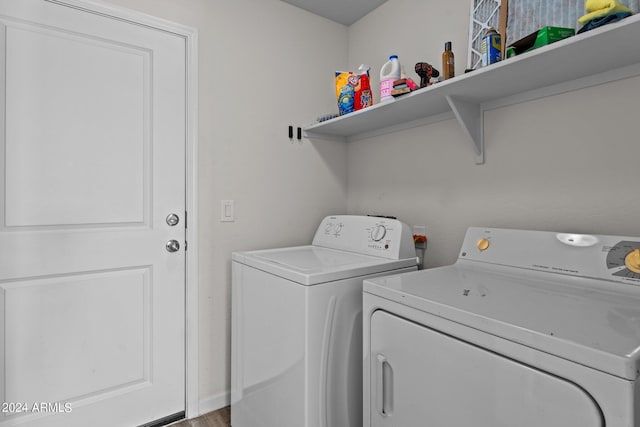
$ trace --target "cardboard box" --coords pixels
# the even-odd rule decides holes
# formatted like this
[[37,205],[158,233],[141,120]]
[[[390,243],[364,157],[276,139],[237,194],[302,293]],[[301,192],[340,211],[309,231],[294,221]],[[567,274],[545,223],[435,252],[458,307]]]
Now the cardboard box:
[[516,55],[533,50],[538,48],[575,35],[575,30],[571,28],[566,28],[546,26],[527,36],[511,44],[509,47],[514,49]]

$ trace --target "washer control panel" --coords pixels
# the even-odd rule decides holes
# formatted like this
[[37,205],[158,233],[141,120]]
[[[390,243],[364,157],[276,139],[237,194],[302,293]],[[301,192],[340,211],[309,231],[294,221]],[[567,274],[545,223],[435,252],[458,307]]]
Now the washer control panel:
[[367,227],[367,247],[375,251],[382,252],[389,250],[394,244],[394,239],[397,233],[393,232],[398,228],[395,224],[390,223],[388,219],[382,219]]
[[640,286],[640,238],[602,235],[593,235],[536,231],[470,227],[468,230],[458,260],[468,260],[531,269],[541,271],[622,282]]
[[393,259],[416,258],[412,232],[409,226],[396,219],[368,216],[346,215],[338,215],[325,217],[319,227],[313,240],[313,245],[343,250]]

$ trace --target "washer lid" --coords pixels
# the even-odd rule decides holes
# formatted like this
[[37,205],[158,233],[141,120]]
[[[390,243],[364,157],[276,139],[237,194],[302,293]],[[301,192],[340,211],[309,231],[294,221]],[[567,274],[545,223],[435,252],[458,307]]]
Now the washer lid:
[[305,246],[232,253],[232,260],[273,274],[294,281],[303,285],[312,285],[332,281],[372,274],[408,267],[416,267],[416,258],[393,260],[323,247],[309,245]]
[[470,262],[459,262],[455,265],[364,281],[364,291],[497,336],[630,380],[638,378],[640,346],[640,290],[634,286],[626,286],[618,283],[556,274],[542,273],[525,269],[501,266],[487,266]]

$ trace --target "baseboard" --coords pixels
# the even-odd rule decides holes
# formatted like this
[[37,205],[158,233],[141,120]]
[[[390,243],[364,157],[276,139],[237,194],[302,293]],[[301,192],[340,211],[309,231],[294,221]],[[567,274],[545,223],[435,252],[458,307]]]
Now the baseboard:
[[209,396],[200,400],[199,405],[199,414],[202,415],[222,408],[230,405],[230,392],[224,392],[216,395]]

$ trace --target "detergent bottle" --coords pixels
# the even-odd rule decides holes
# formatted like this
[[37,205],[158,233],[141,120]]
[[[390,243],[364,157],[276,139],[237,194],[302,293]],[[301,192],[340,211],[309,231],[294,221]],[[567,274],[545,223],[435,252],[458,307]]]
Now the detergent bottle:
[[358,85],[355,90],[355,110],[359,110],[373,105],[373,99],[371,90],[370,85],[370,78],[369,74],[370,66],[362,64],[358,69],[359,79]]
[[394,81],[400,79],[401,75],[401,68],[397,55],[391,55],[386,63],[382,67],[380,73],[380,101],[383,102],[394,98],[391,94],[393,86]]

